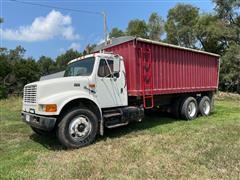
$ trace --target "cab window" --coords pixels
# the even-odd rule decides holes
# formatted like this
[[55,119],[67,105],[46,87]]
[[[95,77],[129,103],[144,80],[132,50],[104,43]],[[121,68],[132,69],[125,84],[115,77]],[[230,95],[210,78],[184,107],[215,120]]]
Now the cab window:
[[65,72],[64,77],[75,76],[90,76],[92,73],[94,65],[95,59],[94,57],[91,57],[77,61],[74,62],[69,64],[68,65]]
[[[107,60],[108,64],[107,66],[106,60],[105,59],[101,59],[99,64],[98,75],[100,77],[106,77],[110,78],[112,76],[111,74],[112,71],[113,73],[113,60]],[[110,71],[109,68],[111,69],[111,73]],[[110,66],[108,68],[108,65]]]

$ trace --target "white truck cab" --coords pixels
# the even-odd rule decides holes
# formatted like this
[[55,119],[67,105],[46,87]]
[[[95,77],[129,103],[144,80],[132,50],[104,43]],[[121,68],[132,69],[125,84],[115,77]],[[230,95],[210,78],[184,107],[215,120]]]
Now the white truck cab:
[[[71,148],[78,148],[89,144],[94,141],[97,133],[103,134],[104,127],[113,127],[128,124],[129,120],[134,119],[141,120],[143,113],[143,107],[128,107],[128,99],[125,70],[123,59],[121,56],[108,53],[96,53],[75,59],[69,62],[65,72],[64,77],[31,83],[26,85],[24,88],[24,92],[22,114],[24,121],[27,122],[36,133],[41,134],[51,133],[56,131],[59,141],[65,146]],[[129,117],[129,113],[131,114],[131,118]]]

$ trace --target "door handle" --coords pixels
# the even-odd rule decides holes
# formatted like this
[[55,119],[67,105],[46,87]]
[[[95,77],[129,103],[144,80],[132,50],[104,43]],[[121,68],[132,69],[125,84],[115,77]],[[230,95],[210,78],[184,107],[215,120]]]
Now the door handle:
[[125,72],[123,71],[122,71],[124,75],[125,84],[124,85],[124,89],[126,86],[126,82],[127,84],[126,80],[127,81]]

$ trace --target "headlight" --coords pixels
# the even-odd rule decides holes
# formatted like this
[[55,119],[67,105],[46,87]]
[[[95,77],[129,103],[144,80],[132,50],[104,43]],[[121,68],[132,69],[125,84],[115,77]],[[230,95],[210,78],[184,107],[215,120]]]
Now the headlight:
[[38,110],[44,112],[56,112],[57,110],[57,105],[55,104],[39,104],[38,106]]

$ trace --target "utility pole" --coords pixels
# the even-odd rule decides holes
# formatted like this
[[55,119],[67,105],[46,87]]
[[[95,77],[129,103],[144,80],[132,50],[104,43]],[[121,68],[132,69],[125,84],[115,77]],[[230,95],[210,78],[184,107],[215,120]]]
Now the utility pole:
[[106,13],[104,12],[102,12],[104,23],[104,31],[105,41],[105,45],[107,45],[107,37],[108,39],[107,35],[108,37],[107,32],[107,26],[106,17]]

